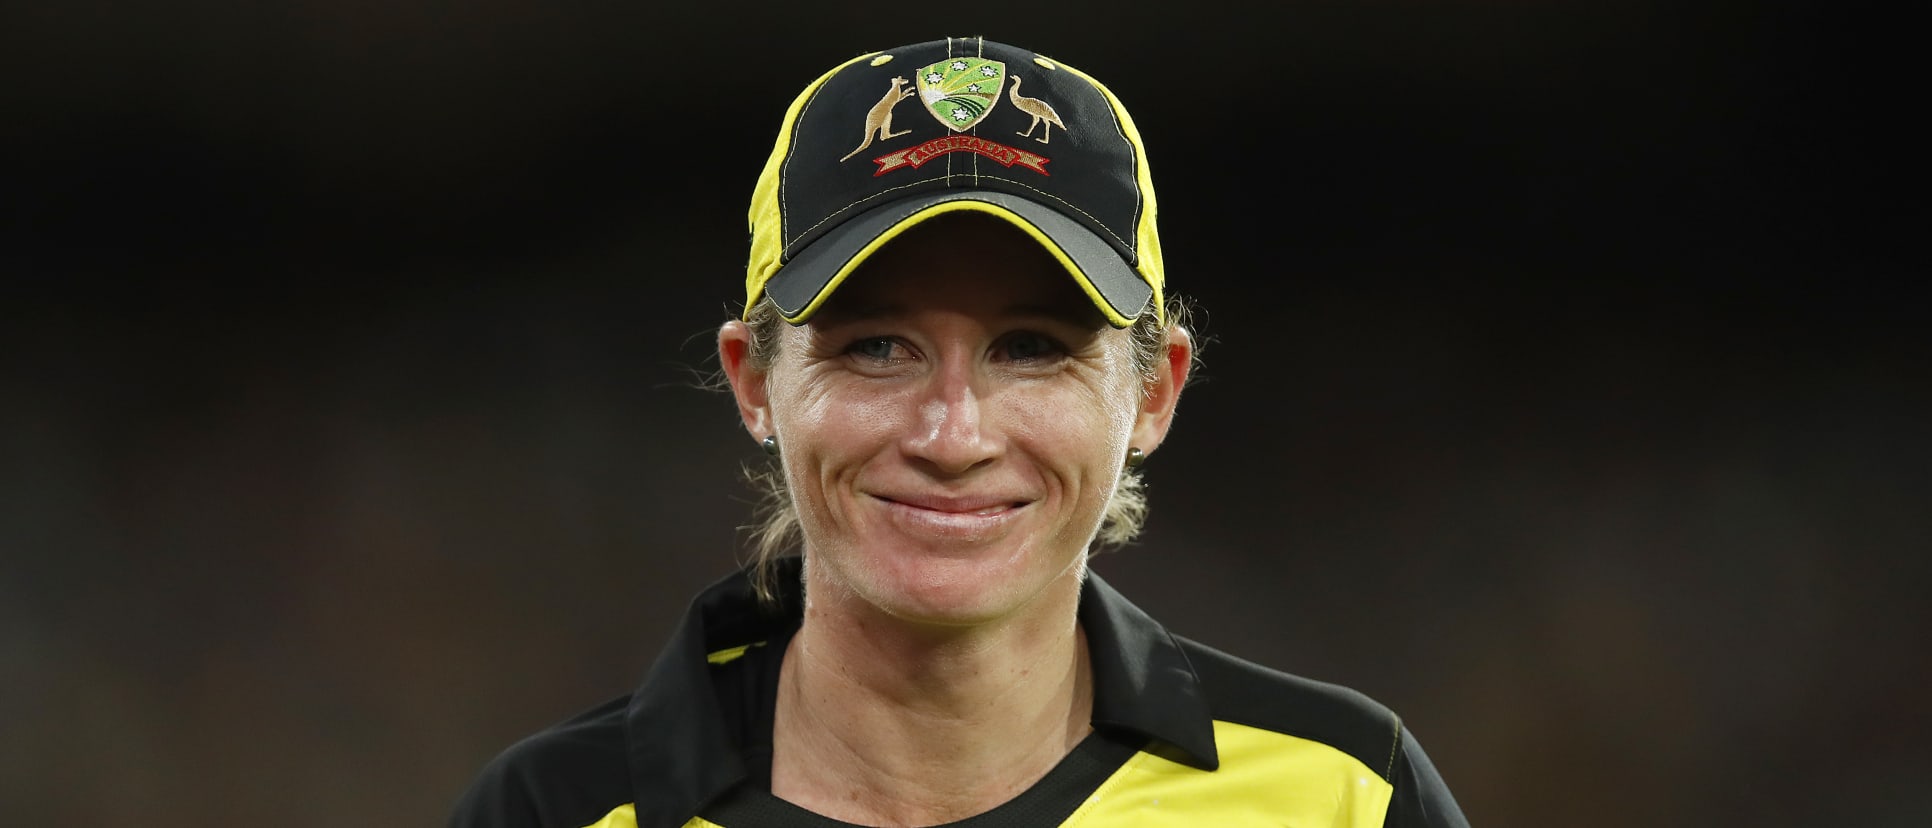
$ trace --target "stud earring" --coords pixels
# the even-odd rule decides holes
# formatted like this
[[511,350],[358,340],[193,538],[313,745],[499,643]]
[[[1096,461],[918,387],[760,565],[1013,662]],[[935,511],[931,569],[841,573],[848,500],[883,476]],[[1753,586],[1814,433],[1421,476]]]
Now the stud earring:
[[1130,447],[1127,452],[1125,463],[1125,468],[1130,469],[1134,469],[1140,467],[1145,460],[1145,455],[1141,448],[1135,447]]
[[779,453],[778,441],[776,435],[768,435],[762,439],[760,445],[765,454],[769,456],[777,456]]

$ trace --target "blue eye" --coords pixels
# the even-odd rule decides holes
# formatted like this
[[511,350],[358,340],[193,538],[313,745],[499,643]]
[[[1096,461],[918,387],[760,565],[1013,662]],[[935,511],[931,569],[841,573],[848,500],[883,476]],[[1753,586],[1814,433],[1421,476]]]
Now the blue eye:
[[892,339],[885,337],[871,337],[857,340],[847,347],[848,352],[866,358],[881,361],[889,360],[893,357],[896,344]]

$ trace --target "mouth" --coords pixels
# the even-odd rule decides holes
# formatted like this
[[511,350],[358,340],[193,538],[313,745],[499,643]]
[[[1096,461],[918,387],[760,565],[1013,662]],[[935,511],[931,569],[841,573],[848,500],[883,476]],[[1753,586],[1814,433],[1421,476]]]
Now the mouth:
[[989,497],[957,497],[922,495],[895,495],[873,494],[875,498],[892,505],[916,510],[943,514],[967,516],[991,516],[1025,507],[1027,501]]
[[921,534],[964,538],[988,535],[1006,526],[1023,512],[1031,501],[994,497],[960,497],[914,494],[883,495],[874,493],[873,498],[885,507],[893,522],[905,529]]

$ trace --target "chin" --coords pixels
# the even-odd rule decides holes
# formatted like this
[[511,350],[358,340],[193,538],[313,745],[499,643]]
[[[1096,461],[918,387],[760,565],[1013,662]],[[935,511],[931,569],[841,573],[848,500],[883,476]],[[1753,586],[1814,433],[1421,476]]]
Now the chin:
[[900,545],[895,552],[856,556],[857,571],[841,573],[855,597],[898,620],[925,625],[954,627],[983,625],[1022,613],[1062,578],[1078,579],[1079,569],[1071,560],[1046,561],[1036,557],[1037,549],[989,548],[968,551],[952,547],[908,552]]

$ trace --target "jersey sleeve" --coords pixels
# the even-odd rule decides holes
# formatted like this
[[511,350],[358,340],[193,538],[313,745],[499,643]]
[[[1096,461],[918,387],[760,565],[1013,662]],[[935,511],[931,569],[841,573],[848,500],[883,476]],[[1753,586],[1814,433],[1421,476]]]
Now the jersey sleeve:
[[1468,828],[1468,823],[1448,788],[1426,754],[1405,726],[1399,734],[1401,744],[1391,776],[1393,794],[1384,822],[1385,828]]
[[622,721],[628,699],[619,698],[537,733],[508,748],[487,764],[457,801],[448,820],[449,828],[581,828],[595,823],[632,798]]
[[457,801],[448,821],[449,828],[539,828],[543,825],[537,793],[526,774],[519,773],[515,763],[507,753],[487,765]]

